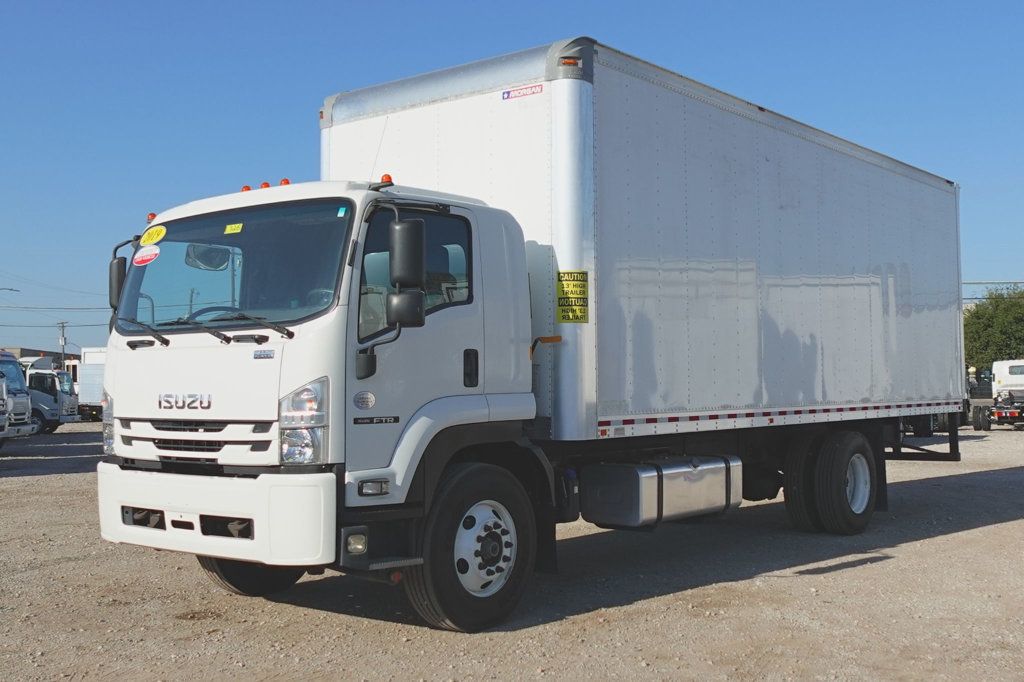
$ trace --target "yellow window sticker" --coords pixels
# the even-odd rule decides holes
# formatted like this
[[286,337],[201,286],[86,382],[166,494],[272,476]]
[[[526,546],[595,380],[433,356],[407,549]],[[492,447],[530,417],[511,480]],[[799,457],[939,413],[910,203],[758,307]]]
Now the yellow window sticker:
[[589,323],[589,275],[587,271],[558,271],[557,276],[557,288],[556,323]]
[[140,246],[147,246],[155,244],[162,240],[166,234],[166,226],[158,225],[149,227],[142,235],[140,239]]
[[243,228],[243,223],[239,223],[235,224],[229,224],[225,226],[224,234],[236,234],[241,232]]

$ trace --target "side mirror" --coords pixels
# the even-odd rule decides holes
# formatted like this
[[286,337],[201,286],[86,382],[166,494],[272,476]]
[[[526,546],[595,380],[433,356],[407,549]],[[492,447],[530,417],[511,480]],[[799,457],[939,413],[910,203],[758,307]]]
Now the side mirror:
[[420,219],[391,221],[389,230],[390,276],[392,285],[399,289],[421,289],[425,286],[426,278],[425,245],[425,222]]
[[425,320],[425,296],[423,291],[419,289],[409,289],[396,293],[388,294],[386,305],[386,318],[389,326],[414,327],[423,327]]
[[109,304],[112,309],[116,310],[118,306],[125,279],[127,263],[126,258],[122,257],[115,257],[110,261],[108,271],[108,286]]

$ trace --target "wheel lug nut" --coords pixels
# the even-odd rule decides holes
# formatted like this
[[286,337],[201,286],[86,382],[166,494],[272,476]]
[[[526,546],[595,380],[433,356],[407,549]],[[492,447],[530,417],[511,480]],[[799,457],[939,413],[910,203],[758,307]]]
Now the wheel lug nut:
[[504,542],[504,546],[506,549],[510,549],[513,547],[513,543],[509,542],[510,541],[506,541]]
[[502,526],[499,522],[495,522],[492,526],[496,529],[501,529],[502,527]]
[[481,555],[481,554],[480,550],[475,550],[474,552],[474,556],[476,557],[480,557]]
[[492,576],[495,574],[495,570],[489,569],[486,570],[486,575],[488,576]]
[[492,528],[490,524],[485,524],[483,528],[484,533],[485,532],[489,532]]
[[476,538],[476,542],[478,543],[482,543],[484,539],[484,536],[482,535],[478,535]]
[[506,556],[508,555],[504,556],[503,555],[502,560],[505,562],[510,562],[511,560],[511,556]]
[[485,569],[486,565],[483,563],[479,563],[478,566],[478,570],[482,570]]
[[507,536],[510,534],[508,530],[506,529],[501,529],[500,534],[503,536]]
[[499,573],[504,572],[505,569],[501,566],[496,566],[494,570]]

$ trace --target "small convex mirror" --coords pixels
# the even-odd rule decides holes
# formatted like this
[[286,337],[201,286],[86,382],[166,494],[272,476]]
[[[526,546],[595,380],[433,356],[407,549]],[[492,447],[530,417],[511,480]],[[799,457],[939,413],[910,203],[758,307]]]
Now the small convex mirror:
[[188,266],[202,270],[211,271],[221,271],[227,268],[231,253],[228,248],[201,244],[189,244],[186,251],[185,261]]

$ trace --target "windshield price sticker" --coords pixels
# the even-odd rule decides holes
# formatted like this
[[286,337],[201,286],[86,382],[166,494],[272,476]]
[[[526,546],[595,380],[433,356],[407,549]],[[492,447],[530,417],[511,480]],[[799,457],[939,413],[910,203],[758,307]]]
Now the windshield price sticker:
[[557,276],[557,288],[556,323],[589,323],[589,276],[587,271],[558,271]]
[[166,234],[166,227],[161,225],[157,225],[148,228],[142,235],[139,242],[141,246],[147,246],[156,244],[164,238]]
[[227,224],[224,230],[224,234],[236,234],[241,232],[243,228],[243,223],[239,223],[235,224]]
[[135,253],[132,260],[133,265],[138,266],[145,266],[156,260],[160,254],[160,247],[155,245],[150,245],[148,246],[144,246],[137,251]]

